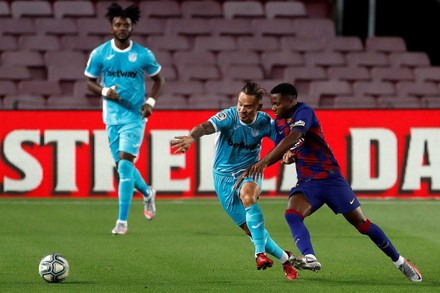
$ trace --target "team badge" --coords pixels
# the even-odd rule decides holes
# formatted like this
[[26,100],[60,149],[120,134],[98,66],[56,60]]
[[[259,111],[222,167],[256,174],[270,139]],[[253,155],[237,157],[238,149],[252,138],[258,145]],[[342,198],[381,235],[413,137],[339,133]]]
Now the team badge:
[[136,62],[137,60],[137,53],[129,53],[129,54],[128,58],[130,62]]

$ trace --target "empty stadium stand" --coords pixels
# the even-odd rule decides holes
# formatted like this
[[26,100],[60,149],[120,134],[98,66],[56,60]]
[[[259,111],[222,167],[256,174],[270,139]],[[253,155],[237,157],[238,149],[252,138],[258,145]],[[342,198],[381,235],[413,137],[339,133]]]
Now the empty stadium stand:
[[[382,36],[368,37],[364,40],[356,36],[340,36],[336,34],[335,24],[321,1],[250,0],[246,1],[221,0],[199,1],[194,0],[140,1],[119,1],[123,5],[138,3],[143,15],[134,29],[133,39],[151,49],[162,66],[162,72],[168,81],[156,109],[218,109],[235,104],[235,98],[245,81],[256,80],[269,90],[279,82],[293,82],[299,89],[299,99],[319,108],[440,108],[440,68],[432,65],[426,52],[409,52],[403,38],[396,36]],[[0,1],[0,104],[2,109],[82,109],[101,109],[100,99],[87,91],[83,73],[90,51],[105,41],[111,39],[109,23],[105,17],[106,9],[113,1],[60,1],[42,0],[38,1]],[[264,108],[269,109],[271,105],[266,101]]]

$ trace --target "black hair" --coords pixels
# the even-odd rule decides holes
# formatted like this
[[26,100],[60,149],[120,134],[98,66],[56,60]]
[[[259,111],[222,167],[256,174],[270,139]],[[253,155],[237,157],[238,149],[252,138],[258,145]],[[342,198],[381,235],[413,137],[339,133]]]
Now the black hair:
[[247,95],[257,96],[256,97],[257,99],[261,101],[266,91],[262,86],[257,83],[253,82],[249,82],[242,88],[241,92],[242,92]]
[[117,17],[129,18],[131,20],[132,24],[136,24],[140,17],[140,8],[135,5],[131,5],[124,9],[118,4],[116,3],[112,3],[107,9],[106,17],[107,17],[110,22],[111,23],[112,23],[114,18]]
[[283,96],[291,96],[295,98],[296,98],[298,94],[297,90],[294,85],[293,85],[289,83],[281,83],[276,86],[271,90],[271,94],[280,94]]

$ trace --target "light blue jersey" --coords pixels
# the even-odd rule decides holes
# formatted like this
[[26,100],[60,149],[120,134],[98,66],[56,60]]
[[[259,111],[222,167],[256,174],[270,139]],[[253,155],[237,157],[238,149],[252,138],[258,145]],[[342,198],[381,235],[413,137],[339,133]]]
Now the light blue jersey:
[[131,41],[129,47],[123,50],[118,49],[115,45],[114,40],[110,40],[93,50],[88,61],[84,74],[88,77],[93,78],[100,78],[102,87],[111,87],[117,85],[116,91],[122,99],[118,101],[103,100],[103,115],[104,123],[108,125],[119,125],[129,123],[137,122],[142,119],[141,108],[145,100],[145,86],[144,73],[146,72],[149,76],[153,76],[159,73],[161,66],[157,62],[154,55],[149,49]]
[[237,107],[231,107],[220,112],[208,119],[213,125],[217,133],[215,145],[215,155],[213,167],[214,172],[222,174],[229,175],[245,169],[258,161],[261,149],[261,141],[263,137],[268,137],[275,142],[276,132],[274,122],[270,116],[263,112],[258,112],[255,121],[251,124],[246,124],[240,121],[238,115]]

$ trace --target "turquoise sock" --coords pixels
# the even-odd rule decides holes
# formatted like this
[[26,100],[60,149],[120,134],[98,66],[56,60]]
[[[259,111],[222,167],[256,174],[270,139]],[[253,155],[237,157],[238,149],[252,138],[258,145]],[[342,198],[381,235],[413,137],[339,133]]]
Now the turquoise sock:
[[265,231],[264,218],[261,210],[258,204],[256,203],[246,208],[245,207],[246,213],[246,222],[252,236],[252,240],[255,246],[255,254],[266,252],[265,247]]
[[149,197],[149,187],[138,170],[137,168],[134,168],[133,174],[134,182],[134,187],[140,192],[141,192],[144,197]]
[[266,251],[277,258],[277,259],[281,259],[284,253],[284,250],[280,248],[276,242],[271,238],[269,233],[266,229],[265,232],[265,237],[266,243],[265,247]]
[[119,202],[119,216],[118,220],[127,221],[133,193],[134,183],[133,176],[134,164],[127,160],[120,160],[118,164],[119,182],[118,190]]

